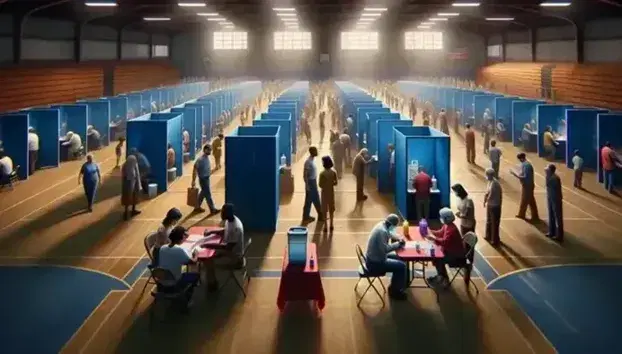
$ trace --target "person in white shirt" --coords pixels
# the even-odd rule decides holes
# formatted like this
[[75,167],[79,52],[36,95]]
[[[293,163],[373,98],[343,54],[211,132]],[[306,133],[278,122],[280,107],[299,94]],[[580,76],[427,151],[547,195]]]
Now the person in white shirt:
[[29,127],[28,134],[28,140],[29,162],[29,175],[31,175],[35,172],[36,168],[36,164],[38,159],[39,143],[39,137],[36,133],[35,129],[33,127]]
[[101,145],[101,135],[99,131],[95,129],[91,124],[87,128],[87,139],[88,143],[87,144],[90,151],[100,149]]
[[206,275],[208,290],[213,291],[218,289],[218,282],[216,276],[216,268],[242,267],[245,261],[244,254],[247,243],[244,236],[244,228],[242,222],[235,214],[234,205],[230,203],[225,203],[221,210],[221,217],[225,228],[218,230],[206,232],[204,240],[207,241],[216,235],[222,236],[222,242],[213,244],[207,243],[202,246],[206,248],[216,249],[216,254],[205,262]]
[[1,150],[0,151],[0,185],[10,184],[10,174],[12,173],[13,169],[13,163],[12,159]]
[[303,178],[305,183],[305,200],[303,210],[303,222],[308,223],[315,221],[315,218],[311,217],[310,213],[312,204],[314,206],[318,215],[322,215],[321,210],[321,206],[319,193],[317,179],[318,177],[317,168],[313,159],[318,156],[318,149],[314,146],[309,147],[309,148],[309,156],[304,164]]
[[80,151],[82,147],[82,144],[81,137],[77,134],[71,131],[70,131],[66,134],[65,141],[62,145],[67,147],[68,149],[68,154],[69,158],[73,158],[77,157],[77,156]]
[[190,151],[190,135],[188,131],[186,130],[184,130],[182,134],[182,138],[183,144],[184,153],[186,153]]
[[163,292],[174,292],[187,287],[186,295],[187,305],[189,305],[194,289],[198,283],[200,277],[199,273],[191,272],[182,273],[182,266],[194,263],[197,261],[195,252],[191,253],[181,246],[187,238],[188,234],[185,228],[181,226],[177,226],[171,232],[169,236],[170,242],[169,244],[160,248],[159,254],[158,267],[169,271],[173,277],[172,281],[164,283],[158,282],[158,291]]

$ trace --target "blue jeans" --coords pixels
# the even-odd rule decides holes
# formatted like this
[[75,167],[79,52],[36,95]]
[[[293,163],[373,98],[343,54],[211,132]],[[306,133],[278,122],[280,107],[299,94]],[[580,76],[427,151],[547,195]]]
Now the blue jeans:
[[303,219],[307,219],[310,218],[311,205],[313,204],[315,208],[318,215],[322,215],[321,212],[320,198],[317,184],[316,180],[311,180],[307,182],[305,190],[305,199],[303,211]]
[[387,258],[384,262],[374,262],[368,261],[366,265],[370,273],[375,274],[392,273],[391,282],[389,290],[392,292],[399,292],[403,291],[406,287],[407,280],[406,277],[407,271],[407,267],[406,263],[400,260],[391,258]]
[[212,198],[210,186],[210,178],[208,177],[203,178],[199,177],[199,184],[201,188],[198,199],[198,203],[197,207],[200,207],[205,199],[210,211],[214,211],[217,210]]
[[604,176],[604,184],[605,188],[609,193],[613,193],[614,183],[614,174],[615,170],[603,170]]
[[99,181],[94,181],[86,179],[83,179],[83,183],[85,195],[87,200],[88,206],[90,209],[93,206],[97,188],[98,182]]

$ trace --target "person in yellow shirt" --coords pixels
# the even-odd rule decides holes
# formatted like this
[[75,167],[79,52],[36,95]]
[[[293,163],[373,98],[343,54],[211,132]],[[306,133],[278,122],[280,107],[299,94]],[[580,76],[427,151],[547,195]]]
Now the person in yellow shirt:
[[553,133],[552,134],[552,129],[550,126],[546,126],[543,135],[543,145],[545,152],[545,157],[551,160],[553,160],[555,157],[556,152],[556,148],[558,144]]
[[213,140],[212,145],[212,151],[215,161],[215,169],[219,169],[221,168],[222,146],[222,140],[224,139],[224,135],[221,133]]

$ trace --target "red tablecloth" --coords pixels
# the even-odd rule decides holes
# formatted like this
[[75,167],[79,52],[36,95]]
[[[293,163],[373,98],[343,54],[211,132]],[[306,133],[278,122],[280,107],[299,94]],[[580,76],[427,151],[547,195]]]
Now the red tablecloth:
[[[206,230],[221,230],[221,227],[213,226],[208,226],[206,227],[191,227],[188,231],[189,237],[184,243],[188,243],[192,244],[197,240],[203,237]],[[198,248],[197,259],[200,261],[204,261],[212,257],[215,253],[215,249],[204,248],[200,247],[202,248]],[[206,243],[210,244],[217,244],[221,242],[222,237],[216,237],[208,242]]]
[[[288,301],[302,301],[307,300],[316,301],[319,309],[322,310],[325,306],[325,297],[317,259],[316,244],[310,243],[307,249],[307,263],[304,269],[301,267],[288,267],[288,253],[286,247],[282,268],[282,273],[277,300],[277,306],[282,311]],[[311,256],[316,261],[312,269],[309,263]]]
[[[435,250],[435,254],[433,258],[430,254],[429,247],[422,245],[418,252],[415,248],[408,248],[404,247],[396,251],[396,253],[400,259],[409,262],[420,262],[431,261],[435,259],[443,258],[444,254],[441,247],[435,244],[430,241],[426,241],[433,245]],[[417,241],[421,242],[425,240],[419,232],[419,228],[415,226],[409,228],[409,235],[405,238],[410,241]]]

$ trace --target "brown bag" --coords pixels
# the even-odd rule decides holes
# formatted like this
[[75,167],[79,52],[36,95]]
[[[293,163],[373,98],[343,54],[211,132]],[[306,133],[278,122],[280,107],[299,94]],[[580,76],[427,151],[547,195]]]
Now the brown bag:
[[196,188],[188,188],[187,191],[187,205],[192,207],[195,208],[198,206],[198,200],[199,190]]

